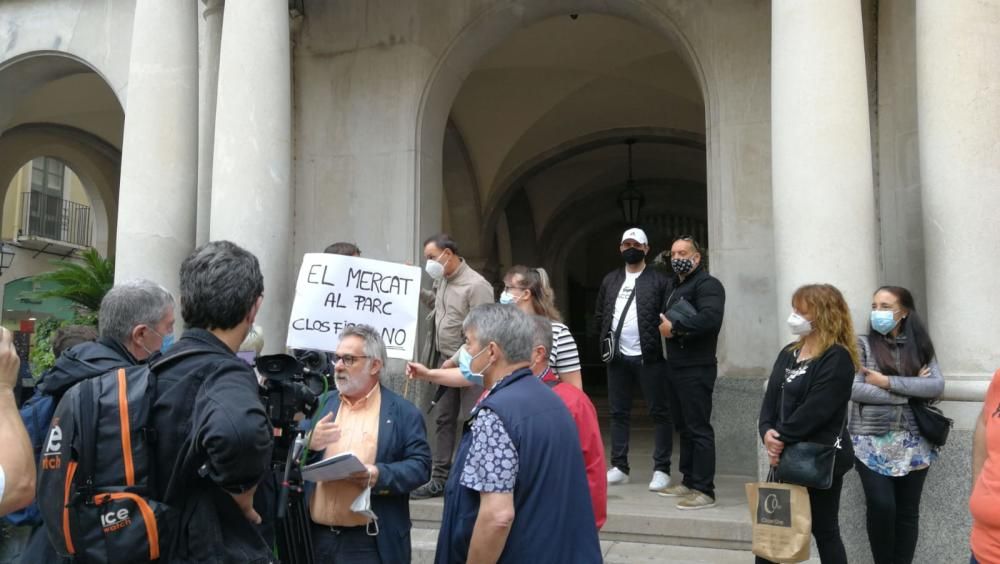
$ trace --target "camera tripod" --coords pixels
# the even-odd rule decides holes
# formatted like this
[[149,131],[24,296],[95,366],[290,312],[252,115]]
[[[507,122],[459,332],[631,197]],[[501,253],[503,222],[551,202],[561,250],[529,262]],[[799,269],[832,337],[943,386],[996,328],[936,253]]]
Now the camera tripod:
[[288,451],[283,470],[283,477],[278,486],[276,541],[279,558],[282,564],[312,564],[314,560],[310,520],[305,503],[302,477],[297,462],[304,446],[304,433],[300,431]]

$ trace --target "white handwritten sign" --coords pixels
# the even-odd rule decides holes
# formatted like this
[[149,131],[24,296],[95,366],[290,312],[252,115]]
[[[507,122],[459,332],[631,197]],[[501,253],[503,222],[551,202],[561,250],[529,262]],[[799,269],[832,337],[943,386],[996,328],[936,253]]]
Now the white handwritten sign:
[[421,270],[417,267],[363,258],[321,253],[311,253],[304,255],[298,278],[288,331],[287,347],[335,351],[339,340],[338,335],[347,327],[360,324],[370,325],[381,333],[389,358],[412,360],[416,340]]

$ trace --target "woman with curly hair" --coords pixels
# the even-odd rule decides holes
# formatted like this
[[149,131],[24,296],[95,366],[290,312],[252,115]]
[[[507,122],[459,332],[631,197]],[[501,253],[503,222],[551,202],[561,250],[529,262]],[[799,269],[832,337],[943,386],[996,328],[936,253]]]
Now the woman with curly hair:
[[[794,293],[791,301],[793,310],[787,321],[792,333],[799,338],[780,350],[769,379],[759,416],[759,432],[766,448],[771,465],[776,466],[786,445],[801,442],[809,442],[839,445],[830,489],[808,488],[811,508],[812,530],[822,562],[826,564],[844,564],[848,561],[840,534],[838,517],[843,476],[851,468],[853,453],[845,425],[854,377],[860,365],[852,322],[848,307],[840,291],[828,283],[801,286]],[[758,557],[756,562],[769,562]]]
[[849,426],[856,458],[855,465],[865,493],[867,509],[867,530],[874,564],[909,564],[913,559],[918,536],[920,499],[928,468],[937,457],[937,448],[921,435],[909,402],[937,399],[943,391],[944,381],[936,360],[932,341],[917,312],[912,294],[905,287],[883,286],[873,296],[869,335],[858,338],[862,367],[854,379],[852,397],[852,413]]

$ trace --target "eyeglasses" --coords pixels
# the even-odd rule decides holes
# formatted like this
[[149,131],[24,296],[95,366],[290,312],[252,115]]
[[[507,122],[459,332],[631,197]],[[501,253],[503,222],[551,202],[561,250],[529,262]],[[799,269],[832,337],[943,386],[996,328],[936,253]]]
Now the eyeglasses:
[[349,368],[353,367],[353,366],[358,359],[367,359],[371,357],[364,355],[359,356],[349,355],[340,355],[333,353],[331,356],[331,360],[333,364],[337,364],[337,363],[342,361],[345,367]]
[[516,290],[527,290],[528,288],[521,287],[517,286],[513,286],[505,285],[504,288],[505,291]]

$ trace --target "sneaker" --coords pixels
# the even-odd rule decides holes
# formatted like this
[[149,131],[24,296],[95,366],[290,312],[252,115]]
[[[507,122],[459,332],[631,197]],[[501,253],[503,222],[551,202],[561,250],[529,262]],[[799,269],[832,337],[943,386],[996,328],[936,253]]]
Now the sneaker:
[[444,481],[439,479],[431,479],[430,481],[410,493],[410,498],[417,500],[443,496],[444,491]]
[[682,484],[675,484],[677,485],[669,486],[661,489],[656,493],[660,496],[667,497],[686,497],[695,492]]
[[669,475],[661,471],[654,471],[653,477],[647,488],[651,491],[657,492],[668,487],[669,481]]
[[714,507],[716,504],[715,499],[701,492],[695,491],[681,500],[676,507],[681,510],[689,510],[704,509]]
[[629,476],[618,468],[614,467],[607,471],[607,481],[609,485],[623,485],[629,483]]

